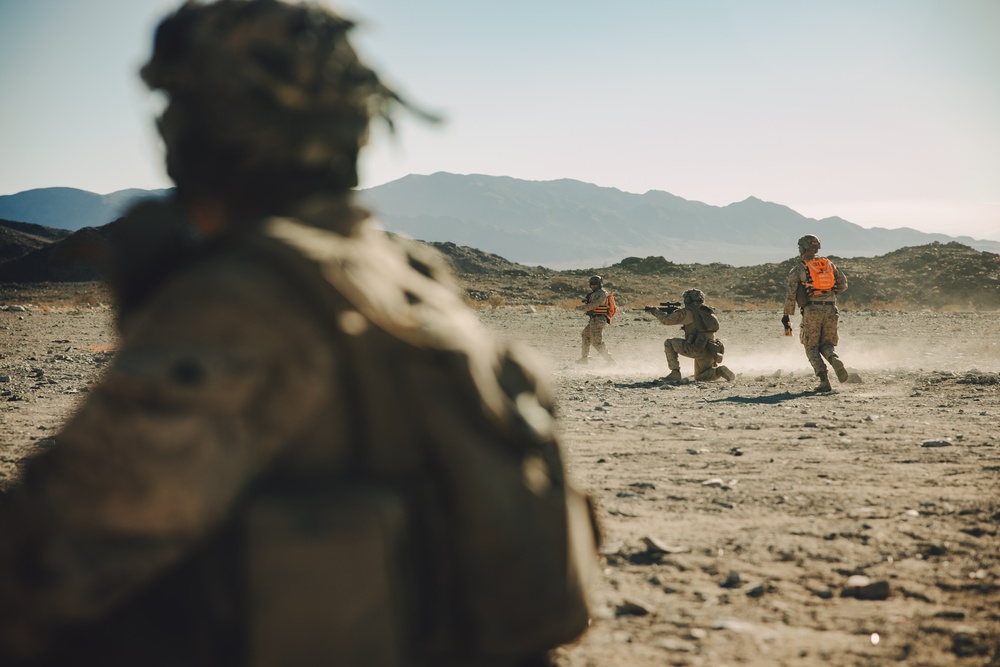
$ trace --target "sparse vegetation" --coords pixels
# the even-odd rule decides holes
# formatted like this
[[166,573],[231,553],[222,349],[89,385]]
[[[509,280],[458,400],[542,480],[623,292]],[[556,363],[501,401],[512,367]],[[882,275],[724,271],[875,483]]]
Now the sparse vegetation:
[[[572,308],[585,291],[586,277],[594,273],[604,276],[606,287],[615,292],[621,306],[628,303],[643,305],[678,299],[684,290],[695,287],[705,291],[711,303],[722,310],[748,310],[781,309],[785,294],[785,278],[797,259],[793,257],[784,262],[737,268],[725,264],[677,265],[660,257],[628,258],[608,267],[561,271],[510,264],[496,266],[497,256],[483,253],[483,265],[474,264],[478,251],[449,244],[435,244],[455,267],[471,301],[487,300],[498,293],[508,305],[553,305]],[[936,244],[906,248],[875,258],[832,258],[848,276],[849,290],[839,299],[844,310],[874,310],[991,311],[1000,309],[1000,255],[976,250],[958,243]],[[450,253],[459,253],[461,261],[456,262]],[[461,267],[475,267],[474,271],[463,271]]]

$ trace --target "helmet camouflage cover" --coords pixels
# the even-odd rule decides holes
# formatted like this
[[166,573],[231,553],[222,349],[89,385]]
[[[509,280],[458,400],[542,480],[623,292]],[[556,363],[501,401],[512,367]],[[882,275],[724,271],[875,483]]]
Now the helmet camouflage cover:
[[705,297],[704,293],[698,289],[689,289],[683,293],[682,297],[685,305],[689,305],[692,303],[704,303]]
[[816,235],[808,234],[801,237],[798,241],[798,248],[801,253],[805,253],[811,251],[817,251],[820,247],[820,241]]
[[362,64],[346,38],[354,23],[316,5],[295,5],[275,0],[221,0],[208,4],[190,0],[162,21],[155,32],[153,54],[140,73],[148,87],[165,92],[169,103],[157,124],[168,150],[167,169],[178,186],[210,176],[209,167],[199,170],[199,152],[204,153],[206,144],[225,159],[225,170],[251,173],[262,165],[329,173],[341,188],[356,186],[356,159],[359,148],[366,142],[370,117],[379,116],[391,123],[390,111],[397,102],[407,106],[396,94],[381,83],[376,73]]
[[603,285],[603,279],[600,275],[591,276],[588,282],[589,285],[596,285],[600,286]]

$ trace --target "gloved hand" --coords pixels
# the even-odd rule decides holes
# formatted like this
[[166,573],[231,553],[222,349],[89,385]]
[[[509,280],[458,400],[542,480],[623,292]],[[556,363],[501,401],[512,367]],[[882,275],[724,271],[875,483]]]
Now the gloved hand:
[[781,319],[782,324],[787,328],[787,327],[790,323],[790,317],[787,315],[783,315]]

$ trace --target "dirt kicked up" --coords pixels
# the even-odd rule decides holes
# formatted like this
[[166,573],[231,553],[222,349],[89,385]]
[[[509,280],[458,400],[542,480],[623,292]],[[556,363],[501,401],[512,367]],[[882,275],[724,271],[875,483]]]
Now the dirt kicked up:
[[[583,639],[556,652],[561,667],[777,665],[1000,665],[1000,315],[968,313],[842,312],[840,356],[861,381],[835,385],[832,394],[811,394],[815,381],[796,336],[784,337],[778,312],[721,312],[727,366],[738,374],[735,382],[664,384],[657,379],[667,374],[661,341],[679,333],[640,313],[622,312],[605,337],[617,365],[594,358],[588,366],[577,366],[582,316],[557,308],[502,307],[477,311],[486,325],[502,338],[536,348],[541,368],[552,374],[570,472],[597,497],[604,533],[599,578],[594,584],[595,620]],[[45,446],[109,360],[114,342],[107,307],[34,308],[0,313],[0,486],[16,480],[18,461]],[[682,358],[682,371],[690,377],[691,361]]]

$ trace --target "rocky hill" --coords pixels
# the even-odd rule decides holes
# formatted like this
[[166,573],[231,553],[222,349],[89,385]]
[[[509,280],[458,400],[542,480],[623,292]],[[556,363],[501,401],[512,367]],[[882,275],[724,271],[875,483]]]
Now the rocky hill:
[[33,224],[0,219],[0,263],[14,260],[70,235],[70,232]]
[[[784,298],[786,276],[797,259],[792,256],[781,262],[739,267],[720,263],[675,263],[660,256],[630,257],[606,266],[562,271],[512,262],[500,256],[451,242],[429,243],[452,265],[472,304],[573,306],[585,291],[589,275],[601,274],[623,307],[635,307],[665,300],[677,300],[683,291],[696,286],[708,294],[712,303],[723,309],[779,308]],[[849,289],[840,299],[845,308],[871,309],[1000,310],[1000,255],[953,242],[934,243],[897,250],[877,257],[831,257],[848,277]],[[72,233],[16,223],[0,223],[0,283],[84,282],[101,280],[99,264],[110,238],[123,232],[119,222]]]
[[[706,292],[714,304],[725,309],[781,308],[785,294],[785,279],[797,259],[793,256],[784,261],[740,268],[724,264],[678,264],[661,257],[630,257],[612,265],[581,270],[560,271],[497,261],[496,256],[448,244],[432,244],[451,261],[473,300],[497,303],[567,305],[585,293],[589,275],[601,274],[607,287],[615,292],[622,306],[643,306],[663,300],[677,300],[684,290],[696,287]],[[954,243],[935,243],[905,248],[877,257],[831,258],[848,277],[849,289],[840,298],[844,308],[904,310],[920,309],[943,310],[1000,310],[1000,255]]]

